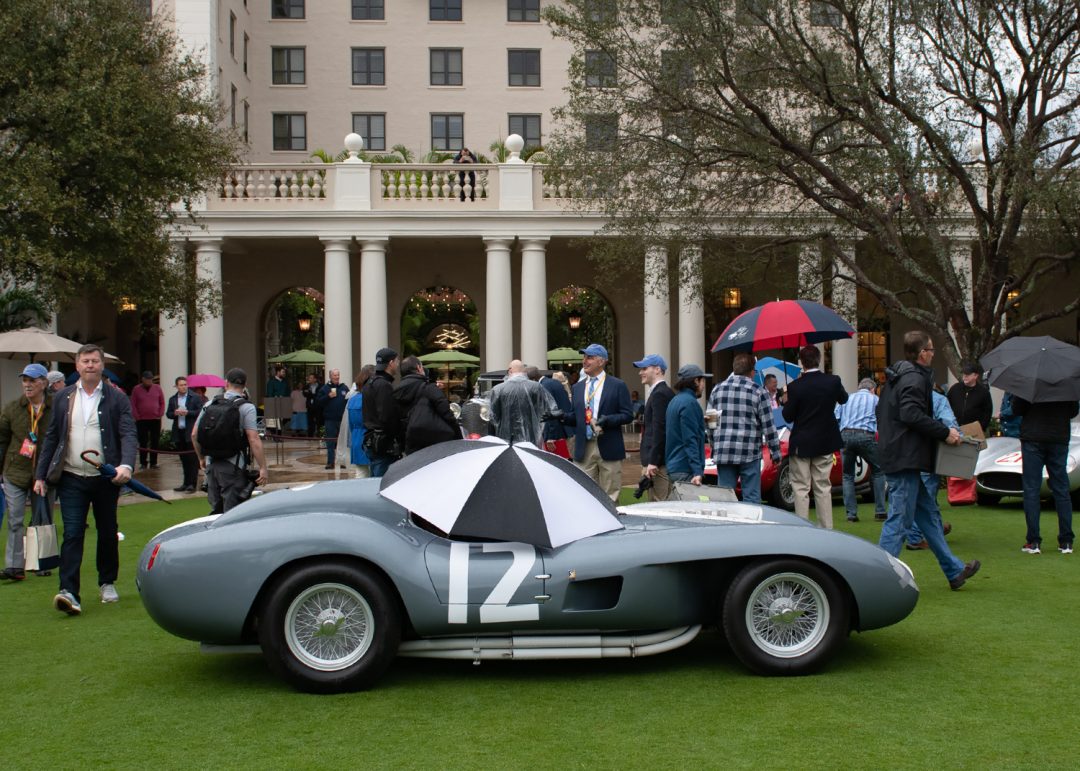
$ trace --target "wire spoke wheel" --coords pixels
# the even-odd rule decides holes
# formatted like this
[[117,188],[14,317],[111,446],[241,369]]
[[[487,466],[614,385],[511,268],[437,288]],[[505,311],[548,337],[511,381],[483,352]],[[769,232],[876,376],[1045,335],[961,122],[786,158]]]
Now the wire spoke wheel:
[[375,632],[372,609],[364,596],[355,589],[340,583],[322,583],[311,586],[296,596],[287,609],[284,620],[286,642],[289,649],[299,661],[313,669],[330,672],[347,668],[363,657],[370,646]]
[[746,606],[746,626],[754,643],[770,655],[787,658],[799,656],[813,649],[823,637],[828,626],[830,613],[829,603],[822,588],[808,577],[794,573],[785,573],[767,578],[755,587]]

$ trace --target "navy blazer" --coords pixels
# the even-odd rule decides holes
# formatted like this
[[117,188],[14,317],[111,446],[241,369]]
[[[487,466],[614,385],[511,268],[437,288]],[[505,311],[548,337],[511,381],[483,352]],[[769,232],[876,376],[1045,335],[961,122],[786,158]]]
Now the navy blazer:
[[[625,382],[607,374],[597,409],[596,420],[604,430],[597,439],[597,447],[603,460],[623,460],[626,456],[621,427],[633,421],[633,408],[629,390]],[[586,448],[585,391],[588,377],[583,373],[572,389],[572,409],[564,418],[564,423],[574,428],[575,443],[574,452],[575,461],[583,461]]]
[[167,402],[166,417],[173,421],[172,434],[174,442],[184,442],[190,444],[192,428],[202,409],[205,405],[205,400],[198,394],[190,390],[187,393],[187,414],[184,428],[180,429],[178,425],[178,417],[176,411],[178,404],[178,394],[173,394]]
[[795,456],[806,458],[828,455],[842,448],[843,444],[835,414],[836,405],[846,403],[848,396],[839,377],[818,371],[805,373],[788,385],[786,403],[782,409],[783,419],[794,424],[789,440],[789,452]]
[[[98,409],[102,448],[105,462],[115,466],[126,465],[134,469],[138,444],[135,423],[131,410],[130,401],[126,394],[104,381]],[[57,485],[61,476],[67,447],[72,407],[71,400],[80,383],[77,381],[53,396],[53,413],[40,452],[35,478]]]
[[[540,379],[540,383],[552,396],[559,410],[566,414],[572,411],[570,397],[567,393],[562,383],[550,377],[545,376]],[[570,434],[564,425],[558,420],[550,420],[544,422],[543,437],[544,441],[551,441],[567,438]]]

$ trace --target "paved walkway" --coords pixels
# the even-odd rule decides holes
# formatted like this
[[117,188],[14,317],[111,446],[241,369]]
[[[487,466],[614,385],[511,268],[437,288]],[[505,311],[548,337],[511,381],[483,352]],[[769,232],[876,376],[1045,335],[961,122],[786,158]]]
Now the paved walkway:
[[[310,440],[287,438],[280,442],[264,441],[269,469],[269,483],[262,489],[271,490],[294,486],[298,484],[351,478],[354,471],[350,468],[325,469],[325,451],[321,442]],[[182,470],[178,455],[161,454],[156,468],[136,471],[135,478],[160,494],[167,500],[182,500],[207,497],[204,492],[180,493],[172,490],[182,483]],[[623,486],[636,486],[640,476],[640,467],[637,454],[638,436],[626,434],[628,456],[623,465]],[[149,500],[140,494],[121,495],[120,505],[142,503]],[[204,479],[200,473],[200,484]]]

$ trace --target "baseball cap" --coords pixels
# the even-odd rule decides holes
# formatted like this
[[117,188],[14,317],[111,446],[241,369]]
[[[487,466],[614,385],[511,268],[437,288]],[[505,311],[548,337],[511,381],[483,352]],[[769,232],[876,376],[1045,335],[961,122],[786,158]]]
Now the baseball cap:
[[35,379],[46,379],[49,371],[42,365],[38,363],[30,363],[22,371],[20,376]]
[[226,373],[225,378],[229,384],[238,385],[246,385],[247,376],[245,371],[240,368],[232,368]]
[[660,368],[662,372],[666,372],[667,366],[664,358],[657,354],[648,354],[640,361],[633,362],[633,364],[636,368],[641,369],[651,366],[656,366]]
[[377,371],[384,371],[389,363],[398,357],[398,353],[394,350],[388,347],[379,350],[376,354],[375,365]]
[[695,364],[685,364],[678,369],[677,377],[681,380],[702,377],[708,378],[712,376],[704,372],[702,368]]
[[63,372],[57,370],[53,370],[48,372],[47,377],[48,383],[53,384],[58,382],[62,382],[65,380],[65,376]]
[[153,372],[148,370],[142,372],[141,377],[143,379],[153,379]]
[[597,343],[593,343],[578,351],[581,353],[590,356],[597,356],[606,360],[609,359],[607,349],[603,346]]

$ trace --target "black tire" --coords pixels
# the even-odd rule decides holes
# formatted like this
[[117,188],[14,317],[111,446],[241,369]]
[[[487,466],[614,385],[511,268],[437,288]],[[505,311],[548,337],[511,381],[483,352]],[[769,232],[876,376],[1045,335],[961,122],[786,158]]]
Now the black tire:
[[773,506],[790,511],[795,511],[795,497],[791,483],[789,459],[786,457],[781,460],[775,482],[769,492],[769,500]]
[[979,492],[977,492],[977,504],[981,506],[997,506],[1000,502],[1002,497],[1001,495]]
[[756,673],[764,675],[804,675],[815,671],[825,664],[847,637],[850,627],[850,609],[847,593],[836,578],[823,568],[802,560],[790,559],[752,563],[739,572],[728,589],[722,611],[723,629],[732,649],[743,664]]
[[315,693],[335,693],[370,688],[396,656],[401,634],[400,610],[393,590],[380,575],[373,571],[342,562],[303,565],[280,577],[268,593],[259,622],[259,640],[269,667],[299,690]]

